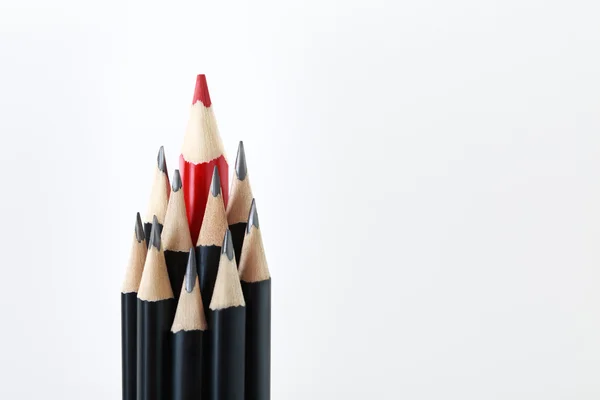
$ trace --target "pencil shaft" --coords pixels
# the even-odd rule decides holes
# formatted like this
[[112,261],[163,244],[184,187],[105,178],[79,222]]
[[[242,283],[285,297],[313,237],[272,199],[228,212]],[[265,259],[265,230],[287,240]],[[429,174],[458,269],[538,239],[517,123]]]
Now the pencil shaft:
[[172,400],[197,400],[202,398],[202,388],[203,384],[202,377],[202,371],[203,357],[202,350],[203,346],[204,332],[199,330],[193,331],[179,331],[173,335],[173,360],[172,381],[173,395]]
[[213,328],[209,330],[212,342],[210,399],[215,400],[244,400],[245,342],[245,332],[246,312],[245,307],[239,306],[213,311]]
[[221,182],[222,195],[225,206],[227,205],[229,188],[228,183],[228,166],[225,157],[222,155],[217,158],[204,163],[196,164],[187,161],[180,155],[180,170],[183,183],[183,187],[186,209],[191,236],[193,243],[196,243],[200,230],[204,216],[206,205],[211,183],[214,166],[217,165]]
[[241,282],[242,289],[246,303],[246,323],[245,396],[245,400],[270,400],[270,373],[271,365],[270,361],[271,351],[270,345],[271,339],[271,279],[257,282]]
[[151,302],[138,299],[137,356],[137,400],[169,400],[171,396],[171,355],[170,340],[171,334],[170,330],[174,315],[175,308],[173,299],[162,300]]
[[236,262],[239,269],[240,263],[240,258],[244,240],[246,233],[247,222],[240,222],[228,226],[231,232],[234,250],[235,258],[236,256]]
[[196,247],[196,255],[198,270],[198,276],[200,285],[200,289],[204,308],[206,318],[210,327],[210,317],[211,311],[209,308],[213,293],[219,265],[221,253],[221,246],[201,246]]
[[189,252],[164,250],[164,255],[170,282],[175,299],[175,305],[178,302],[184,278],[188,260]]
[[130,293],[121,293],[121,318],[122,340],[122,400],[136,400],[137,352],[137,293],[132,292]]

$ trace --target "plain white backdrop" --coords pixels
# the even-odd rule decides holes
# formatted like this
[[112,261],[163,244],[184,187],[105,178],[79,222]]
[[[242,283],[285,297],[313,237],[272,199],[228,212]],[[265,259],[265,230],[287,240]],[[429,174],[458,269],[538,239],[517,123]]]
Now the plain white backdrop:
[[136,211],[145,212],[158,146],[165,145],[170,172],[176,167],[197,72],[206,72],[220,130],[232,165],[238,140],[243,139],[273,281],[272,399],[429,399],[591,400],[600,398],[600,45],[599,4],[594,1],[489,0],[361,1],[103,1],[3,1],[0,6],[0,131],[2,277],[0,283],[0,399],[120,399],[120,292]]

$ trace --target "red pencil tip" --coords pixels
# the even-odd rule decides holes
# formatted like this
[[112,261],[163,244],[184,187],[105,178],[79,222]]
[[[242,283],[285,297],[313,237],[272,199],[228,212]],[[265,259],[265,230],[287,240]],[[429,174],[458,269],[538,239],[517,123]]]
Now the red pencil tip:
[[196,83],[192,105],[194,105],[197,101],[201,101],[205,107],[211,107],[211,101],[206,79],[206,76],[203,74],[199,74],[197,77]]

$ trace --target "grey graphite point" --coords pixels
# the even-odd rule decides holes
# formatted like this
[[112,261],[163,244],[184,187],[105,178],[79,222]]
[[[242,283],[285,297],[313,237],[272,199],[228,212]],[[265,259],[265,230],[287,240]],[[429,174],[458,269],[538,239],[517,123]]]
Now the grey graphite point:
[[164,146],[161,146],[158,153],[157,159],[157,163],[158,167],[163,173],[167,173],[166,159],[165,157]]
[[190,293],[193,291],[195,284],[197,273],[196,261],[195,256],[195,250],[192,246],[189,251],[189,255],[188,260],[185,277],[185,286],[186,292]]
[[137,242],[139,243],[145,240],[145,236],[144,229],[140,214],[138,211],[136,217],[135,233]]
[[179,170],[177,169],[175,169],[172,181],[172,188],[173,192],[176,192],[181,189],[182,185],[182,183]]
[[235,164],[235,168],[236,174],[238,179],[242,181],[246,178],[247,174],[247,169],[245,152],[244,148],[243,141],[240,141],[239,143],[237,155]]
[[234,252],[231,233],[229,229],[227,229],[224,238],[222,249],[222,254],[226,254],[227,258],[230,260],[232,260],[234,256]]
[[216,165],[214,166],[211,184],[211,192],[213,197],[217,197],[221,192],[221,183],[218,168]]
[[161,229],[157,218],[154,214],[153,219],[151,231],[149,242],[149,246],[153,246],[158,250],[160,250],[161,246]]
[[259,221],[257,212],[255,199],[252,200],[252,201],[248,219],[247,228],[247,233],[249,233],[251,229],[252,226],[259,228]]

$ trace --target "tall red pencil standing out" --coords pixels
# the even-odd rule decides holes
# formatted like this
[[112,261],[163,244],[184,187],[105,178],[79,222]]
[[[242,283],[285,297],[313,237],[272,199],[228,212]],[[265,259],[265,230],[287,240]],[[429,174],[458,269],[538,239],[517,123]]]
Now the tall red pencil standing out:
[[183,185],[183,190],[188,220],[193,243],[196,243],[204,215],[214,167],[217,164],[221,182],[223,199],[226,207],[228,199],[228,165],[214,115],[205,75],[197,75],[196,85],[191,110],[180,157],[180,168]]

